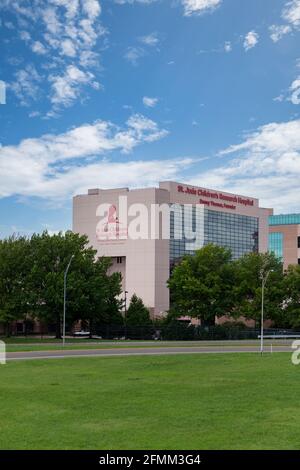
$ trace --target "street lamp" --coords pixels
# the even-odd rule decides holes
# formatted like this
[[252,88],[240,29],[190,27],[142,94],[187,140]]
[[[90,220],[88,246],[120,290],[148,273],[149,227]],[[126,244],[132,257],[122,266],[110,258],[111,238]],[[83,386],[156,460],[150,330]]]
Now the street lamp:
[[124,313],[125,329],[125,340],[127,336],[127,326],[126,322],[127,312],[127,296],[128,292],[126,289],[124,292],[125,296],[124,297]]
[[127,307],[127,297],[128,291],[125,290],[124,293],[125,294],[124,299],[124,313],[125,319],[126,321]]
[[262,356],[264,349],[264,292],[267,281],[270,274],[270,273],[274,271],[273,269],[266,271],[263,268],[260,272],[260,278],[262,282],[262,290],[261,309],[261,339],[260,350]]
[[66,294],[67,282],[67,275],[72,261],[74,257],[74,254],[73,254],[70,259],[66,269],[64,273],[64,293],[63,312],[63,348],[65,345],[65,340],[66,322],[66,300],[67,292]]

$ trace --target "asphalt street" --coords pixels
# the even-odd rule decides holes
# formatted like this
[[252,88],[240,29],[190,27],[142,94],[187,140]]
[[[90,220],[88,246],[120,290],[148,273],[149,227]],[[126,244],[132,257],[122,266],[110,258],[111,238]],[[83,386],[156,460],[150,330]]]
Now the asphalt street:
[[[111,349],[104,349],[68,350],[67,348],[63,350],[43,351],[11,352],[7,353],[7,361],[16,360],[47,359],[55,359],[87,357],[101,357],[124,356],[157,355],[188,354],[206,354],[251,353],[255,353],[259,354],[259,346],[244,346],[240,345],[238,346],[224,347],[220,346],[198,347],[154,347]],[[293,351],[289,345],[281,345],[273,348],[273,353],[280,352],[287,352],[291,353]],[[267,345],[264,352],[268,354],[271,353],[271,347]]]

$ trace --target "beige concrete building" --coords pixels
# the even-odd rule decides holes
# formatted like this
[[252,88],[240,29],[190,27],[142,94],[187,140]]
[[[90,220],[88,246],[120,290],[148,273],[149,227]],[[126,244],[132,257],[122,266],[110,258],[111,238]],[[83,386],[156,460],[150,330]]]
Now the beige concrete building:
[[285,214],[281,215],[273,215],[269,217],[269,250],[275,253],[283,261],[284,269],[286,269],[290,265],[295,265],[300,264],[300,214]]
[[230,248],[235,259],[248,252],[266,252],[268,248],[268,218],[273,210],[260,208],[258,199],[168,181],[159,183],[159,187],[128,190],[128,188],[106,190],[98,189],[90,189],[87,194],[75,196],[73,202],[73,232],[88,235],[91,245],[97,250],[98,256],[111,256],[113,263],[112,270],[121,271],[123,279],[123,290],[128,292],[128,299],[134,293],[141,297],[154,315],[160,315],[169,309],[169,294],[167,283],[172,265],[186,253],[191,253],[209,243],[213,243]]

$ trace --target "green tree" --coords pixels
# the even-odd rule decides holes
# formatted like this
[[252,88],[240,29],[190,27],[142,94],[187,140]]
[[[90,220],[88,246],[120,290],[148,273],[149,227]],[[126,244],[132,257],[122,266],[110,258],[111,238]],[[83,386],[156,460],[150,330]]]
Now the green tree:
[[43,322],[56,324],[56,337],[61,337],[61,328],[63,308],[63,297],[64,273],[71,257],[73,257],[67,280],[67,323],[71,324],[75,320],[85,320],[89,323],[91,330],[96,323],[111,324],[122,323],[123,319],[120,311],[122,302],[118,298],[121,293],[121,275],[117,273],[108,274],[111,263],[110,259],[106,258],[96,259],[96,251],[89,246],[87,237],[70,232],[51,235],[45,232],[41,234],[35,234],[29,239],[22,237],[13,237],[0,241],[0,322],[5,324],[8,333],[11,322],[19,319],[36,318]]
[[144,304],[141,298],[139,298],[135,293],[131,298],[129,307],[127,311],[126,318],[126,325],[133,327],[138,326],[147,326],[151,324],[150,314],[148,309]]
[[52,235],[46,232],[39,235],[34,235],[31,239],[31,260],[32,266],[29,278],[30,288],[30,301],[31,309],[39,319],[48,323],[56,323],[56,337],[60,339],[63,307],[63,295],[64,273],[72,255],[74,256],[67,278],[67,324],[79,319],[88,320],[92,327],[95,322],[107,319],[110,313],[118,308],[116,297],[121,291],[119,274],[108,276],[107,271],[110,265],[110,260],[103,258],[96,261],[96,251],[89,246],[87,237],[69,232]]
[[215,318],[226,314],[230,314],[234,306],[233,290],[235,282],[235,273],[233,264],[231,261],[231,253],[229,249],[218,246],[212,244],[208,244],[201,249],[196,251],[194,255],[184,257],[180,263],[174,269],[168,282],[171,293],[172,309],[179,313],[177,315],[186,315],[201,319],[202,324],[207,324],[211,325],[215,323]]
[[74,319],[87,320],[91,334],[98,326],[123,324],[123,318],[120,312],[122,306],[122,302],[119,298],[121,291],[121,274],[116,272],[109,275],[108,271],[111,265],[111,260],[108,258],[100,258],[93,262],[87,262],[82,265],[80,277],[77,272],[72,273],[73,281],[70,290],[70,309],[73,314]]
[[27,281],[31,266],[29,260],[29,240],[24,237],[17,237],[13,236],[4,240],[0,240],[0,322],[5,325],[6,333],[8,336],[10,333],[10,325],[12,321],[20,320],[24,319],[28,311]]
[[282,317],[280,322],[282,327],[287,327],[300,328],[300,268],[299,264],[294,266],[289,266],[289,267],[285,274],[283,283],[284,285],[284,293],[285,297],[282,310]]
[[235,316],[242,316],[248,319],[252,319],[258,324],[260,324],[261,314],[262,290],[262,276],[268,275],[267,282],[265,288],[265,319],[270,319],[275,321],[279,320],[282,314],[283,290],[283,269],[281,261],[272,253],[250,253],[245,255],[235,262],[236,272],[236,282],[234,292],[234,296],[236,300]]

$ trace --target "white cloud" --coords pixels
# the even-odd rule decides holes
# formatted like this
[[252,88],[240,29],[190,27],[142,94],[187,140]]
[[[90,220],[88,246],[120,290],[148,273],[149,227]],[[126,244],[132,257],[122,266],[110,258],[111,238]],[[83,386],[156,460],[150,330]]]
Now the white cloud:
[[61,46],[61,53],[69,57],[75,57],[76,55],[76,46],[73,42],[73,41],[69,39],[66,39],[62,41]]
[[[284,90],[280,95],[274,98],[274,102],[275,101],[279,102],[288,101],[295,105],[299,105],[300,103],[300,75],[298,75],[298,76],[292,83],[288,89],[289,90]],[[296,62],[296,67],[300,69],[300,65],[299,58]]]
[[244,43],[243,45],[246,51],[250,50],[251,49],[257,45],[259,39],[259,35],[255,31],[251,30],[253,31],[248,32],[246,36],[245,35]]
[[291,84],[290,89],[289,88],[291,95],[290,93],[289,102],[290,100],[293,104],[298,105],[300,104],[300,76]]
[[300,26],[300,0],[291,0],[293,1],[288,1],[283,10],[282,15],[283,19],[287,21],[290,24],[294,26]]
[[87,68],[92,67],[96,67],[99,65],[100,61],[99,54],[95,52],[91,51],[83,51],[80,53],[80,57],[79,62],[82,67]]
[[33,51],[34,52],[38,54],[43,55],[47,53],[47,50],[43,44],[39,41],[35,41],[32,45],[31,47]]
[[186,16],[190,16],[194,14],[198,15],[206,13],[214,10],[219,6],[221,5],[222,1],[223,0],[182,0],[182,2],[184,9],[184,15]]
[[286,22],[286,24],[280,25],[272,25],[270,28],[271,35],[271,39],[275,42],[277,42],[285,35],[300,27],[300,0],[289,0],[285,5],[282,11],[281,15],[282,19]]
[[75,66],[69,65],[65,71],[62,75],[50,75],[49,80],[52,85],[52,90],[51,101],[54,106],[55,104],[55,109],[58,109],[63,106],[66,107],[72,105],[74,101],[80,98],[82,85],[88,84],[97,90],[100,86],[99,83],[95,81],[94,75],[90,72],[86,72],[81,70]]
[[205,186],[254,197],[260,197],[262,206],[273,207],[278,211],[288,212],[293,211],[299,212],[300,190],[299,182],[300,174],[300,119],[288,122],[278,123],[271,123],[261,127],[251,134],[249,134],[241,144],[233,145],[222,151],[219,155],[235,157],[228,163],[202,173],[191,180],[194,184],[198,183]]
[[159,41],[158,34],[155,32],[152,33],[148,35],[144,36],[143,36],[139,38],[142,43],[148,46],[154,46],[158,45]]
[[156,106],[158,102],[158,98],[153,98],[145,96],[143,98],[143,102],[144,106],[148,107],[152,107],[151,108]]
[[38,111],[31,111],[28,116],[31,118],[37,117],[40,116],[40,112]]
[[83,3],[83,9],[85,13],[86,13],[88,17],[93,19],[99,16],[101,12],[101,7],[99,2],[97,1],[99,0],[85,0]]
[[230,41],[226,41],[224,45],[224,47],[225,53],[226,51],[228,53],[232,51],[232,45]]
[[[180,0],[183,7],[184,15],[187,16],[195,15],[199,15],[214,11],[218,7],[222,4],[222,0]],[[113,0],[118,4],[122,5],[127,4],[133,4],[135,3],[140,4],[149,5],[158,1],[159,0]]]
[[54,180],[48,179],[40,189],[39,196],[56,199],[63,198],[68,198],[75,194],[86,193],[88,188],[95,187],[106,189],[113,187],[128,187],[155,186],[159,180],[177,179],[182,171],[191,164],[189,159],[160,160],[138,161],[118,162],[111,162],[104,160],[98,163],[92,163],[84,167],[72,169],[65,174],[57,175]]
[[270,35],[271,38],[274,43],[278,42],[284,35],[288,34],[292,30],[291,26],[287,25],[283,25],[279,26],[275,25],[272,25],[269,29],[271,34]]
[[15,74],[15,81],[9,84],[9,88],[15,93],[16,97],[20,100],[20,104],[23,106],[29,106],[30,103],[38,98],[40,88],[39,85],[42,80],[42,76],[38,73],[36,69],[33,65],[29,64],[23,69],[18,70]]
[[[1,0],[0,11],[6,10],[15,15],[20,31],[19,36],[30,48],[33,52],[40,55],[40,62],[37,66],[44,71],[51,70],[51,75],[47,77],[53,89],[68,88],[68,95],[70,99],[61,100],[61,106],[69,106],[80,93],[81,89],[84,84],[97,88],[96,81],[94,77],[99,64],[99,53],[95,51],[99,39],[105,35],[106,31],[102,26],[99,19],[101,12],[100,0],[34,0],[30,1],[18,0]],[[70,66],[75,70],[86,68],[79,76],[70,83]],[[47,89],[40,87],[40,96],[50,95]],[[56,102],[55,95],[50,94],[51,102]],[[47,115],[53,114],[52,109]],[[44,54],[45,59],[41,60]],[[64,78],[67,83],[63,83]],[[18,97],[21,93],[16,93]]]
[[23,30],[21,31],[20,32],[20,37],[23,41],[27,42],[31,40],[31,37],[29,33],[27,32],[29,31],[25,31]]
[[141,115],[131,115],[123,129],[107,121],[97,121],[92,124],[86,124],[70,130],[63,134],[56,135],[50,134],[35,138],[24,139],[18,145],[0,147],[0,196],[4,197],[15,194],[48,198],[62,198],[69,197],[81,188],[85,190],[90,186],[104,186],[134,184],[134,180],[139,184],[152,181],[155,175],[164,174],[166,177],[176,173],[176,162],[131,162],[113,163],[103,159],[104,155],[111,151],[129,152],[142,143],[158,140],[166,136],[168,131],[162,129],[153,121]]
[[15,27],[13,23],[9,21],[6,21],[5,23],[4,21],[4,25],[7,29],[11,30],[15,29]]
[[136,66],[138,63],[139,59],[145,55],[145,52],[143,48],[137,47],[128,47],[127,50],[124,55],[124,58],[131,63],[131,64]]
[[49,33],[57,38],[60,33],[62,32],[63,26],[59,20],[58,16],[57,11],[54,7],[50,7],[46,8],[41,12],[41,16],[44,24]]
[[138,40],[143,46],[144,47],[136,46],[132,46],[128,47],[124,55],[124,58],[132,64],[132,65],[137,66],[140,59],[148,53],[149,49],[150,48],[158,45],[159,43],[159,38],[158,33],[154,32],[153,33],[143,36],[139,37]]
[[166,136],[169,133],[165,130],[160,130],[155,122],[139,114],[133,114],[127,122],[128,127],[134,131],[138,138],[138,140],[143,140],[147,142],[152,142]]
[[282,94],[279,95],[273,99],[273,101],[278,102],[283,102],[285,98],[286,97]]

